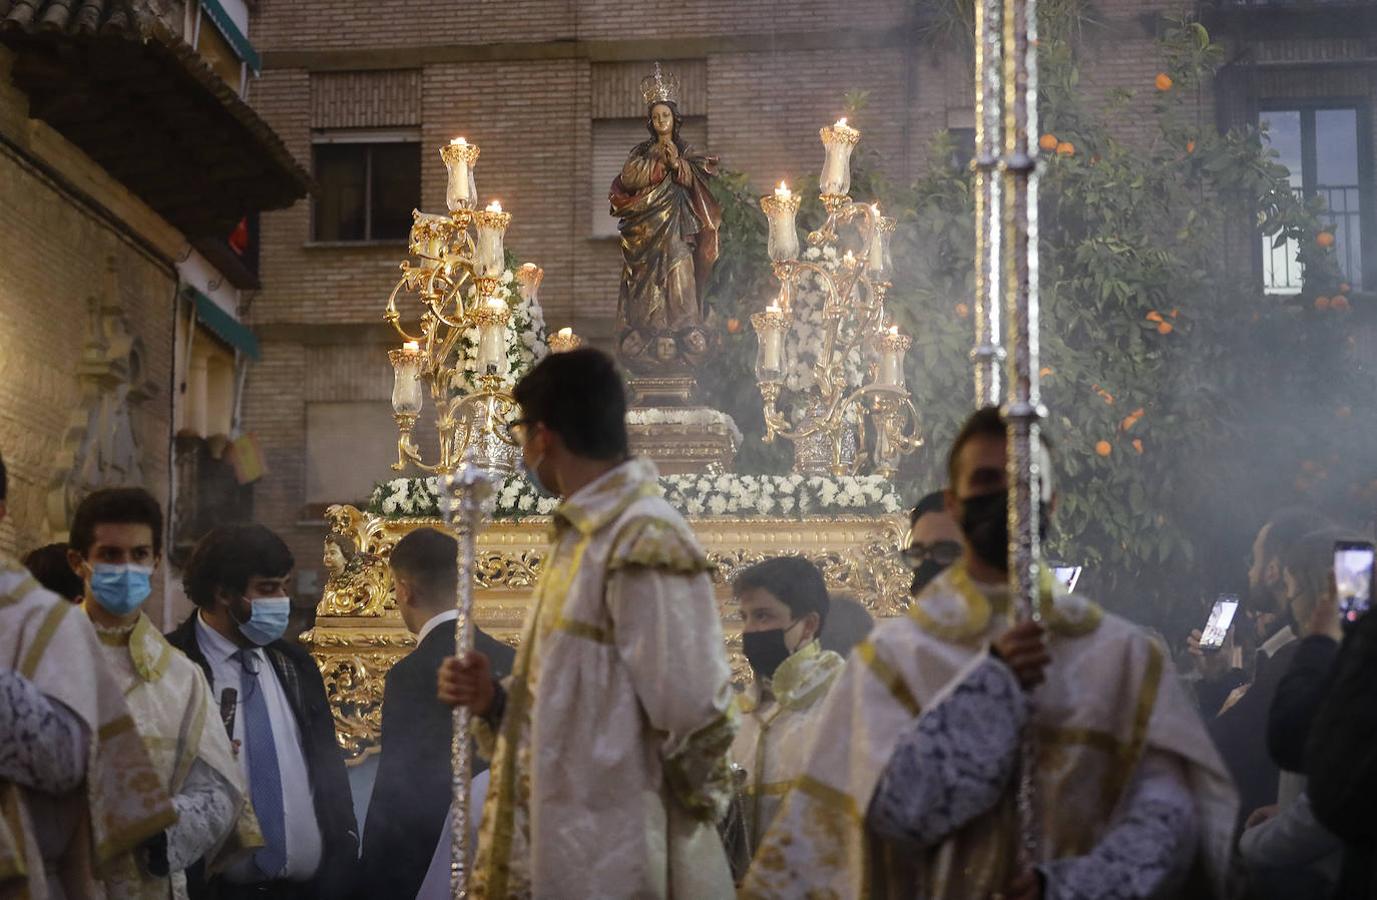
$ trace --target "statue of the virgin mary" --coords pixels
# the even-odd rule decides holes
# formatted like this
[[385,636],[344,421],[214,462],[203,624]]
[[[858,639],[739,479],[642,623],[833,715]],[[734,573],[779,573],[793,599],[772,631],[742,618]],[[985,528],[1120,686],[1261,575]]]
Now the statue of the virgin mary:
[[710,346],[704,291],[717,255],[721,210],[707,183],[716,174],[717,158],[698,153],[680,138],[683,119],[676,105],[677,79],[662,72],[657,62],[654,75],[642,80],[642,91],[647,103],[647,129],[651,138],[634,147],[609,193],[611,214],[619,218],[623,264],[617,316],[618,351],[623,364],[634,373],[648,375],[688,374],[702,360]]

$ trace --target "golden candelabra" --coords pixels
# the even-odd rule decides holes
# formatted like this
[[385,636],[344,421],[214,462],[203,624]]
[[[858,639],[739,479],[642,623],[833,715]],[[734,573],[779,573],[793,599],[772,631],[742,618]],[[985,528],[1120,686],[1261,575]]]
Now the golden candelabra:
[[[819,229],[806,235],[809,246],[821,248],[850,244],[836,270],[800,258],[796,214],[801,201],[783,183],[760,202],[769,222],[768,252],[781,287],[777,300],[750,318],[759,338],[755,372],[762,395],[766,428],[766,443],[781,435],[795,443],[794,471],[803,474],[857,475],[871,441],[870,458],[875,474],[892,478],[902,457],[922,444],[918,416],[905,383],[904,357],[913,342],[886,319],[885,302],[892,272],[889,244],[896,220],[881,215],[878,205],[855,202],[850,196],[850,155],[861,133],[843,119],[819,132],[826,152],[820,185],[822,202],[829,216]],[[801,399],[802,405],[794,425],[777,406],[790,365],[787,337],[794,324],[792,302],[801,278],[814,275],[824,288],[824,336],[813,367],[813,383]],[[870,360],[867,383],[853,390],[847,383],[846,360],[858,349]]]
[[[507,350],[510,310],[497,293],[505,266],[504,236],[512,218],[496,200],[483,209],[475,209],[476,187],[473,172],[480,148],[458,137],[439,150],[449,174],[446,195],[448,216],[413,211],[408,258],[400,264],[401,276],[388,299],[384,317],[404,340],[401,348],[388,352],[394,369],[393,410],[399,432],[397,472],[412,464],[426,472],[453,474],[472,447],[477,466],[511,473],[518,450],[505,430],[516,406],[508,390],[511,373]],[[433,402],[439,454],[434,464],[425,463],[412,435],[424,404],[425,387]],[[534,300],[544,272],[528,262],[516,274],[523,299]],[[419,333],[413,334],[404,327],[399,303],[419,311]],[[466,390],[463,382],[469,356],[474,363],[473,388]],[[466,345],[465,336],[477,330],[477,346]],[[566,343],[577,344],[577,338],[567,329]]]

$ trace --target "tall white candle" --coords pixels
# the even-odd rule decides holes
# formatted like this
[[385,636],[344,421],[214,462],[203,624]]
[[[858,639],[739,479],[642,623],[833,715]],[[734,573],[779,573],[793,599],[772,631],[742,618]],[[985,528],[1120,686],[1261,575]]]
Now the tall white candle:
[[903,362],[904,356],[911,345],[912,339],[905,335],[899,334],[897,326],[891,326],[881,337],[878,343],[880,356],[876,382],[881,386],[903,387],[905,380]]
[[511,219],[510,213],[503,212],[499,202],[494,201],[484,210],[474,213],[474,221],[477,233],[477,245],[475,251],[475,270],[479,277],[497,277],[501,275],[505,264],[503,245],[503,237]]
[[394,384],[392,396],[392,403],[395,413],[399,415],[418,415],[423,404],[422,381],[420,375],[420,369],[423,356],[417,342],[406,342],[401,350],[393,350],[388,353],[394,369]]
[[507,340],[507,324],[509,316],[507,305],[498,297],[494,296],[488,298],[476,313],[474,318],[479,330],[479,342],[477,352],[477,364],[479,374],[507,375],[509,371],[509,362],[506,350]]
[[452,211],[471,207],[476,196],[476,185],[473,172],[474,165],[479,155],[479,149],[476,145],[470,144],[462,137],[456,137],[448,144],[442,147],[440,152],[448,172],[446,198],[448,208]]
[[887,279],[891,271],[890,240],[896,226],[896,219],[879,215],[879,207],[875,206],[874,226],[867,258],[867,272],[873,276],[883,279]]
[[820,129],[820,136],[825,148],[825,158],[820,181],[820,192],[824,195],[844,196],[850,192],[850,160],[852,152],[860,137],[860,132],[848,125],[846,119],[842,118],[833,125]]
[[796,223],[796,216],[800,203],[800,198],[794,195],[785,183],[781,183],[771,196],[763,197],[760,202],[762,209],[767,215],[769,226],[767,248],[770,259],[776,262],[793,260],[798,257],[799,247]]
[[[775,327],[764,328],[760,334],[761,346],[761,368],[772,371],[778,371],[782,369],[782,352],[783,330]],[[767,316],[780,314],[781,310],[778,306],[770,305],[766,309]]]

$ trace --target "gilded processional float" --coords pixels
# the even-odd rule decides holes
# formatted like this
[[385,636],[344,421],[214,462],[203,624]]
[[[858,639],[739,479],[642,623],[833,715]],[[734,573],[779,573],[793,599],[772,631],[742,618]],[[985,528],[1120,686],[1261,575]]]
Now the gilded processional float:
[[[712,337],[702,293],[717,250],[717,208],[709,187],[717,161],[680,140],[675,79],[658,67],[643,83],[650,139],[634,147],[610,192],[612,213],[620,218],[624,262],[617,320],[617,355],[630,375],[628,426],[634,451],[656,461],[666,497],[687,517],[716,567],[716,580],[734,671],[746,672],[728,586],[737,571],[772,555],[801,554],[819,564],[832,591],[860,601],[877,617],[893,615],[905,606],[910,576],[897,554],[907,529],[906,502],[890,482],[902,457],[921,445],[918,419],[904,382],[904,356],[912,341],[889,323],[884,306],[890,273],[889,240],[895,224],[875,205],[850,198],[850,155],[862,135],[844,119],[820,129],[825,158],[819,185],[827,221],[802,239],[795,219],[801,200],[783,183],[759,201],[768,221],[768,252],[779,292],[750,318],[759,342],[755,365],[769,442],[781,437],[793,442],[794,468],[788,475],[744,475],[731,472],[742,438],[731,416],[696,402],[695,368],[710,357]],[[493,636],[515,642],[546,549],[550,514],[559,501],[539,496],[514,466],[519,455],[504,426],[515,414],[510,392],[517,379],[546,354],[580,346],[570,327],[548,334],[539,300],[540,267],[510,264],[503,239],[512,216],[496,201],[480,206],[474,173],[481,149],[459,136],[439,150],[448,172],[447,214],[414,213],[408,255],[383,313],[402,341],[389,355],[394,371],[393,412],[399,433],[396,478],[379,484],[366,508],[330,506],[325,558],[329,576],[309,640],[332,698],[338,733],[348,758],[357,762],[376,750],[385,674],[415,644],[396,610],[386,559],[399,538],[419,526],[456,530],[443,497],[460,466],[490,473],[491,495],[476,533],[473,561],[473,619]],[[424,413],[433,423],[433,448],[422,451],[416,429]]]

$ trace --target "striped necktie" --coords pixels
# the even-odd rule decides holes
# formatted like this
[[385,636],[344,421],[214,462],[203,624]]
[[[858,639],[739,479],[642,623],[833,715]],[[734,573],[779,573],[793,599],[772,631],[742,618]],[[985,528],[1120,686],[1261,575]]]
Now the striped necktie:
[[265,843],[254,855],[254,862],[268,880],[279,877],[286,866],[286,844],[284,802],[281,776],[272,727],[261,679],[271,677],[271,673],[261,673],[265,661],[252,649],[244,649],[235,654],[241,666],[241,690],[244,712],[243,732],[251,784],[251,798]]

